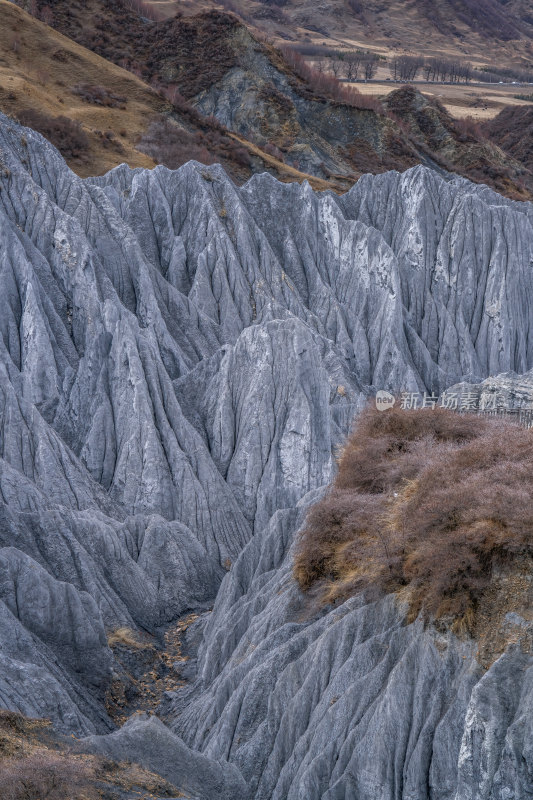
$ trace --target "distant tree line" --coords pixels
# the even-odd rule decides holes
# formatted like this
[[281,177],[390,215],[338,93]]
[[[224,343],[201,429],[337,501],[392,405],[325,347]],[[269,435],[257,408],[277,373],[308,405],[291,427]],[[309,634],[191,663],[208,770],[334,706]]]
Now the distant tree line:
[[[348,104],[360,109],[370,109],[383,114],[383,108],[377,98],[361,94],[356,88],[347,86],[339,81],[340,73],[335,74],[332,64],[338,61],[332,58],[329,67],[322,58],[310,64],[295,48],[284,46],[281,50],[289,66],[316,92],[340,102]],[[360,60],[348,61],[342,60],[346,65],[350,64],[353,73],[358,69],[357,65],[363,64],[363,74],[369,75],[368,80],[375,74],[379,57],[372,54],[362,54],[365,57]]]
[[331,59],[331,70],[336,78],[344,78],[349,81],[352,82],[362,79],[366,81],[372,80],[376,74],[381,57],[374,53],[366,53],[362,51],[349,51],[347,52],[337,52]]
[[407,55],[393,56],[389,61],[389,68],[391,76],[394,80],[407,81],[415,80],[420,74],[427,82],[446,82],[450,83],[463,82],[467,83],[471,81],[492,83],[517,81],[521,83],[533,82],[533,73],[514,69],[485,67],[479,70],[474,69],[471,64],[455,59],[449,59],[436,57],[425,59],[419,56]]
[[389,62],[389,68],[391,76],[395,81],[414,81],[421,73],[426,81],[445,82],[453,83],[462,81],[467,83],[472,79],[473,71],[470,64],[457,60],[438,58],[425,59],[418,56],[402,55],[392,57]]
[[495,83],[516,81],[522,83],[533,83],[533,73],[515,69],[486,67],[479,69],[474,69],[471,64],[458,59],[439,57],[425,58],[421,56],[404,54],[391,56],[388,60],[377,54],[360,50],[350,51],[339,51],[324,45],[310,44],[300,44],[285,47],[286,52],[290,51],[305,59],[315,71],[323,75],[331,75],[337,79],[350,82],[374,80],[380,62],[386,61],[392,80],[399,82],[408,82],[420,79],[428,82],[451,83],[488,82]]
[[155,22],[162,20],[164,18],[164,14],[158,8],[143,0],[123,0],[123,5],[146,19]]
[[[445,82],[458,82],[463,81],[467,83],[473,78],[474,72],[470,64],[455,60],[449,60],[437,58],[425,59],[419,56],[403,55],[394,56],[387,61],[391,77],[395,81],[407,82],[416,80],[421,74],[426,81]],[[331,72],[338,80],[343,78],[349,82],[354,82],[360,80],[369,81],[374,79],[381,60],[378,54],[359,51],[328,51],[326,58],[321,55],[313,60],[314,67],[321,72]]]
[[303,56],[307,56],[312,63],[313,69],[322,74],[330,73],[337,79],[345,79],[352,83],[358,80],[372,80],[375,76],[379,64],[384,58],[375,53],[360,50],[352,51],[340,51],[323,45],[309,44],[299,44],[284,48]]
[[492,77],[489,79],[495,82],[503,80],[507,82],[513,81],[517,81],[521,83],[533,83],[533,72],[529,71],[503,67],[499,68],[490,67],[483,67],[478,74],[485,75],[484,80],[487,80],[487,73]]

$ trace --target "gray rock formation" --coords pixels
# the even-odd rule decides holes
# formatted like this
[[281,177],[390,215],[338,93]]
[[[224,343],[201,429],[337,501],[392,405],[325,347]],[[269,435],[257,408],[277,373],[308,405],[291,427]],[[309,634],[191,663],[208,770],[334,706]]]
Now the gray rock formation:
[[139,715],[131,717],[119,731],[103,736],[92,736],[84,742],[84,750],[110,757],[117,761],[132,760],[163,777],[172,784],[187,792],[187,798],[193,797],[197,800],[209,800],[214,797],[223,800],[244,800],[247,796],[247,787],[238,770],[226,762],[218,762],[191,750],[158,719],[153,716]]
[[475,406],[481,410],[506,412],[510,411],[533,411],[533,369],[528,372],[520,375],[514,372],[504,373],[489,377],[477,384],[461,383],[454,387],[450,387],[449,392],[456,391],[456,392],[467,391],[475,397]]
[[406,626],[404,610],[391,596],[374,602],[359,596],[321,611],[299,592],[292,577],[291,542],[308,506],[318,497],[314,491],[294,509],[277,512],[264,534],[253,538],[222,583],[213,612],[189,636],[201,636],[194,681],[166,701],[165,712],[170,725],[189,746],[215,759],[225,759],[239,768],[249,788],[249,797],[265,800],[336,800],[366,798],[385,800],[499,800],[530,797],[533,791],[530,710],[532,695],[533,657],[514,644],[486,673],[476,662],[476,642],[459,640],[452,634],[424,628],[420,620]]
[[[197,797],[304,798],[485,799],[531,797],[533,766],[527,710],[531,705],[531,656],[511,649],[483,676],[472,646],[406,621],[392,597],[374,603],[360,596],[320,613],[299,593],[291,577],[291,543],[305,509],[334,473],[333,453],[365,399],[377,389],[436,390],[506,372],[524,373],[533,368],[533,209],[457,178],[448,182],[424,168],[362,179],[342,198],[258,175],[237,189],[219,168],[189,163],[176,172],[118,169],[100,178],[81,180],[70,172],[56,151],[38,135],[0,118],[0,705],[53,720],[59,730],[87,736],[86,747],[135,757]],[[101,701],[115,667],[105,632],[123,624],[153,632],[191,609],[204,609],[216,598],[215,609],[191,629],[187,688],[166,697],[161,713],[173,730],[144,719],[116,733]],[[198,774],[188,784],[185,763]]]

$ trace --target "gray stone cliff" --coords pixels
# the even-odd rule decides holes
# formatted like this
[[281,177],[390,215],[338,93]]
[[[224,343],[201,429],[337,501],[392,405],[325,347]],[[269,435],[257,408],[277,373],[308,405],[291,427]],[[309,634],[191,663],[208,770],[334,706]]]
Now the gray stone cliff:
[[[189,163],[176,172],[131,170],[123,166],[100,178],[79,180],[43,138],[0,115],[0,706],[51,718],[59,730],[81,736],[89,749],[139,760],[194,797],[293,800],[505,800],[533,797],[533,658],[513,646],[485,673],[476,662],[475,645],[405,621],[404,609],[390,597],[370,603],[360,596],[318,613],[300,593],[291,576],[291,546],[306,509],[334,474],[334,452],[366,398],[377,389],[438,391],[463,381],[477,383],[501,373],[525,373],[533,368],[533,209],[461,179],[446,181],[424,168],[363,178],[342,198],[260,175],[237,189],[219,167]],[[215,602],[191,629],[188,685],[164,699],[160,720],[139,718],[115,732],[102,700],[115,668],[105,633],[122,624],[148,632]]]

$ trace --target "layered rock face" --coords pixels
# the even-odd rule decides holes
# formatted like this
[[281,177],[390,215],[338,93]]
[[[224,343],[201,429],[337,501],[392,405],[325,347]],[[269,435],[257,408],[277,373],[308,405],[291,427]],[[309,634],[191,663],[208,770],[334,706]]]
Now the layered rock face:
[[[171,726],[191,748],[238,767],[253,798],[329,800],[379,798],[383,800],[443,800],[525,798],[531,796],[531,718],[533,657],[515,644],[485,672],[476,662],[476,642],[459,640],[452,634],[424,628],[420,620],[406,626],[403,608],[390,596],[372,603],[360,596],[321,612],[299,593],[292,578],[291,542],[309,504],[318,498],[314,491],[294,510],[277,512],[263,536],[253,538],[221,585],[213,613],[202,623],[195,681],[170,699],[166,710]],[[519,618],[508,621],[525,629],[532,624]]]
[[[81,181],[42,138],[0,116],[0,705],[52,719],[60,730],[88,736],[87,747],[141,759],[171,780],[181,781],[170,752],[196,776],[182,785],[191,796],[270,798],[528,798],[533,767],[530,745],[531,658],[516,647],[482,676],[472,646],[404,621],[403,609],[390,598],[371,604],[358,597],[319,613],[300,595],[291,577],[291,543],[307,506],[334,474],[334,451],[366,397],[376,389],[437,391],[464,380],[476,382],[501,372],[525,372],[533,367],[533,209],[456,178],[448,182],[424,168],[362,179],[342,198],[260,175],[237,189],[219,168],[190,163],[176,172],[117,169],[103,177]],[[215,607],[192,630],[188,687],[166,699],[162,714],[173,730],[142,719],[114,734],[102,700],[115,668],[105,632],[122,624],[153,631],[192,609],[208,608],[216,597]]]

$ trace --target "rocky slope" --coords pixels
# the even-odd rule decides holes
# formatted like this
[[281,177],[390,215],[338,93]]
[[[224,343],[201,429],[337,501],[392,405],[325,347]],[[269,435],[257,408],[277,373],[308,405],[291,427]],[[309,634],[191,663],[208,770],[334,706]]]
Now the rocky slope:
[[[207,119],[185,102],[173,103],[174,93],[164,93],[124,68],[123,60],[110,61],[63,35],[10,2],[0,0],[0,15],[3,24],[0,30],[0,110],[42,133],[59,149],[72,169],[81,176],[101,174],[125,161],[132,167],[152,167],[159,162],[175,168],[193,158],[205,163],[221,163],[234,180],[242,183],[255,172],[268,170],[280,179],[303,180],[308,177],[316,188],[325,188],[327,184],[292,168],[245,139],[238,139],[213,119]],[[133,21],[139,18],[130,11]]]
[[322,87],[281,52],[252,33],[235,15],[214,11],[153,21],[135,12],[125,0],[93,0],[90,17],[86,12],[86,3],[55,0],[50,5],[38,0],[35,7],[41,13],[50,8],[49,22],[63,34],[115,64],[130,70],[175,102],[158,112],[168,114],[179,127],[173,133],[160,126],[136,146],[172,169],[192,157],[206,163],[220,160],[235,180],[242,182],[253,173],[266,169],[283,180],[302,180],[306,176],[314,176],[313,188],[329,187],[337,191],[346,191],[362,173],[379,173],[392,169],[402,171],[418,164],[453,171],[479,183],[486,183],[515,200],[533,198],[533,175],[497,144],[478,139],[460,127],[446,112],[410,88],[392,93],[382,104],[353,90],[348,97],[346,87]]
[[532,143],[533,127],[533,106],[510,106],[502,110],[495,118],[484,123],[483,129],[487,136],[511,156],[529,170],[533,170],[533,147]]
[[291,69],[277,50],[255,38],[235,15],[214,11],[187,18],[178,16],[158,22],[144,19],[121,0],[97,0],[88,20],[85,4],[54,0],[50,22],[63,34],[108,60],[132,70],[153,85],[165,87],[172,97],[178,92],[205,116],[214,116],[221,124],[246,140],[276,148],[288,165],[321,178],[343,176],[338,188],[347,189],[362,170],[379,171],[396,167],[404,169],[417,163],[416,151],[392,120],[367,108],[358,109],[331,100],[317,92]]
[[[531,159],[527,158],[528,142],[527,118],[532,119],[530,109],[519,107],[508,107],[494,119],[477,126],[471,119],[455,120],[438,101],[423,95],[412,86],[405,86],[384,97],[384,104],[388,111],[405,124],[421,152],[425,150],[429,159],[444,167],[479,183],[487,183],[500,192],[516,199],[530,199],[533,192],[533,176]],[[516,145],[522,141],[522,149]]]
[[[514,646],[482,675],[473,644],[405,621],[403,610],[392,598],[370,603],[361,596],[321,613],[299,593],[291,575],[291,543],[305,509],[334,474],[334,451],[368,394],[379,388],[434,390],[508,371],[525,372],[533,367],[532,205],[510,201],[457,177],[449,181],[424,168],[363,178],[343,197],[258,175],[238,189],[219,167],[189,163],[177,171],[118,168],[104,177],[82,180],[70,172],[57,152],[40,136],[0,117],[0,283],[4,306],[0,321],[0,706],[51,719],[60,731],[88,737],[81,746],[120,759],[130,756],[194,797],[263,798],[526,798],[531,787],[531,655]],[[160,721],[139,717],[115,733],[104,701],[119,668],[105,636],[121,625],[156,634],[191,609],[205,609],[216,606],[190,628],[185,687],[165,695]]]
[[222,584],[213,613],[205,624],[198,656],[198,674],[193,685],[169,700],[169,723],[188,744],[213,758],[236,764],[247,782],[249,798],[372,798],[405,800],[530,797],[531,789],[530,713],[533,660],[531,653],[531,621],[510,613],[505,627],[523,641],[510,647],[486,672],[477,663],[475,642],[459,640],[448,632],[424,629],[421,621],[405,626],[404,609],[390,597],[372,603],[359,596],[320,613],[297,592],[291,574],[291,536],[302,522],[306,505],[316,499],[316,494],[302,500],[299,510],[279,511],[262,538],[254,537]]

